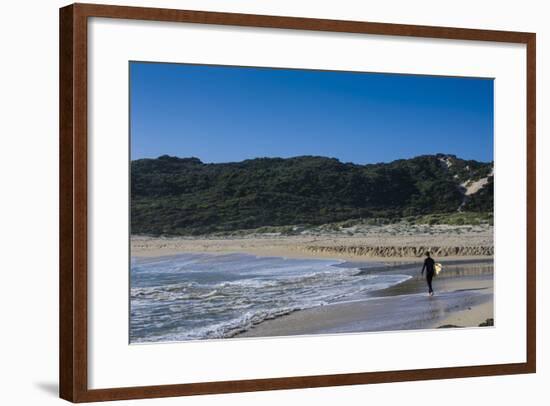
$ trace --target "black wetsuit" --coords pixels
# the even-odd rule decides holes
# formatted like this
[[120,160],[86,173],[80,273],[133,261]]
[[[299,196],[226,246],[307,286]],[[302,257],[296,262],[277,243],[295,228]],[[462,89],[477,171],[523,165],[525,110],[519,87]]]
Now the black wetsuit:
[[434,268],[435,262],[431,257],[427,257],[424,262],[424,264],[422,269],[422,273],[423,275],[425,269],[426,271],[426,278],[428,285],[429,289],[429,293],[433,293],[432,284],[432,280],[435,273],[435,269]]

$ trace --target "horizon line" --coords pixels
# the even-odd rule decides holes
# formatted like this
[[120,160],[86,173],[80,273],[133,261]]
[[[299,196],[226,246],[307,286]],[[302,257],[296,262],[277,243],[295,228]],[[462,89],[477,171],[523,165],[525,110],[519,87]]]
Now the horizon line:
[[366,165],[387,164],[392,163],[397,161],[414,159],[422,157],[436,157],[440,156],[445,157],[453,157],[465,161],[472,161],[489,164],[494,163],[494,159],[489,161],[473,159],[463,158],[455,154],[447,153],[434,153],[432,154],[422,154],[404,158],[399,158],[388,161],[382,161],[363,163],[363,164],[350,161],[343,161],[336,157],[317,155],[298,155],[285,157],[277,156],[259,156],[252,158],[248,158],[237,161],[229,161],[207,162],[195,156],[180,156],[165,154],[160,155],[156,157],[143,157],[135,159],[130,159],[130,162],[135,162],[141,160],[156,160],[164,158],[164,159],[197,160],[203,164],[223,164],[240,163],[260,159],[287,160],[301,158],[322,158],[334,160],[344,164],[351,164],[363,166]]

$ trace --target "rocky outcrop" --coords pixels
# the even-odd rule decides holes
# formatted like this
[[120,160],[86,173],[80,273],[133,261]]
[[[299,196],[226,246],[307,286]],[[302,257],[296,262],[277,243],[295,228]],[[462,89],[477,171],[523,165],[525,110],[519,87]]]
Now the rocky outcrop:
[[311,245],[303,247],[303,250],[308,252],[315,253],[342,254],[366,257],[423,257],[428,250],[434,257],[463,256],[492,256],[494,251],[493,246],[326,246]]

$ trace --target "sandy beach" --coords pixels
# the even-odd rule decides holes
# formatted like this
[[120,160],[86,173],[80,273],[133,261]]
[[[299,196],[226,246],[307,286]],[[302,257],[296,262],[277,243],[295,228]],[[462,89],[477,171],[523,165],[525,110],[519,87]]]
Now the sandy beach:
[[[342,287],[332,277],[317,285],[312,285],[303,292],[320,292],[329,286],[339,290],[359,277],[358,281],[369,274],[374,278],[397,278],[404,281],[357,296],[351,295],[352,299],[322,301],[323,305],[308,305],[297,310],[283,310],[267,316],[264,310],[249,316],[249,310],[236,311],[231,317],[241,320],[225,327],[223,333],[208,330],[211,337],[257,337],[385,331],[458,327],[474,327],[493,319],[493,265],[492,261],[493,231],[491,226],[436,226],[412,227],[405,225],[386,225],[357,230],[351,235],[343,230],[314,233],[304,232],[294,235],[254,234],[195,237],[163,237],[131,236],[131,256],[145,264],[149,261],[177,261],[178,255],[187,256],[183,263],[207,256],[199,261],[214,261],[203,268],[206,275],[223,279],[212,290],[196,292],[199,296],[206,294],[204,301],[196,302],[216,311],[232,311],[236,302],[256,300],[265,301],[262,295],[275,294],[271,300],[280,304],[280,294],[291,297],[289,290],[273,293],[269,284],[264,289],[262,280],[245,281],[243,286],[259,284],[257,288],[236,293],[232,289],[236,282],[224,283],[223,278],[231,276],[232,269],[242,271],[255,262],[273,261],[283,267],[285,259],[293,266],[303,266],[295,261],[307,260],[328,261],[338,268],[348,268],[352,274],[342,281]],[[437,262],[442,262],[444,270],[434,281],[435,297],[428,296],[426,283],[420,274],[425,251],[430,251]],[[172,292],[167,284],[165,295],[174,299],[172,309],[179,308],[180,294]],[[280,275],[269,265],[258,265],[263,272],[273,272],[269,278],[276,280]],[[309,281],[306,273],[302,281],[291,284],[286,289],[294,289]],[[218,305],[210,304],[210,294],[221,301]],[[200,280],[201,274],[191,273],[192,280]],[[314,272],[323,272],[323,264]],[[204,318],[199,311],[194,317]],[[187,334],[183,329],[175,335]],[[233,300],[227,294],[236,294]],[[167,309],[167,318],[173,310]],[[187,320],[182,312],[182,322]],[[299,293],[295,300],[302,300]],[[200,285],[188,285],[193,289]],[[193,301],[187,305],[196,306]]]
[[[367,299],[345,303],[338,303],[299,311],[286,316],[264,322],[236,336],[241,337],[286,336],[297,335],[326,334],[424,329],[431,329],[447,327],[477,327],[489,319],[493,319],[493,282],[492,267],[482,264],[478,269],[470,272],[454,272],[450,269],[448,274],[434,280],[435,295],[431,297],[427,295],[424,281],[418,277],[388,289],[377,292]],[[457,269],[461,265],[454,265]]]
[[[255,246],[247,245],[246,250],[241,246],[242,240],[208,240],[209,253],[200,252],[205,248],[206,240],[170,240],[164,245],[161,239],[138,239],[143,248],[138,256],[133,255],[134,260],[143,265],[158,266],[168,283],[165,288],[139,288],[132,291],[133,300],[149,297],[165,309],[170,321],[174,316],[174,310],[184,325],[188,317],[208,320],[212,314],[232,312],[233,323],[220,320],[223,331],[204,326],[207,336],[199,334],[196,338],[262,337],[424,329],[433,329],[447,327],[477,327],[493,318],[493,258],[436,258],[445,268],[434,280],[435,296],[427,295],[426,281],[420,274],[422,259],[376,260],[354,256],[345,261],[341,258],[328,260],[322,256],[298,254],[281,258],[281,254],[295,253],[286,241],[279,238],[281,245],[266,252],[267,240]],[[387,286],[349,295],[357,284],[370,280],[394,281]],[[182,335],[190,339],[196,336],[179,326],[177,332],[166,332],[168,338],[156,337],[151,340],[181,340]],[[315,297],[323,297],[329,288],[332,296],[342,289],[351,298],[325,301],[315,305]],[[242,282],[232,279],[236,270],[239,279],[248,272],[254,278],[267,272],[268,279],[248,279]],[[192,273],[182,276],[169,270],[178,262]],[[267,309],[250,312],[250,303],[272,303]],[[286,285],[284,273],[297,280]],[[290,303],[302,303],[298,309],[288,310]],[[308,305],[303,301],[305,293],[314,301]],[[294,275],[294,269],[306,272],[302,276]],[[192,279],[175,279],[180,285],[172,285],[172,277]],[[312,279],[308,274],[312,271],[319,275]],[[220,281],[211,286],[212,277]],[[282,297],[288,304],[280,306]],[[184,244],[188,252],[182,252],[181,248]],[[194,311],[193,316],[188,313],[188,307]],[[150,276],[143,280],[148,283]],[[325,278],[316,282],[317,277]]]
[[426,251],[430,251],[436,256],[447,260],[468,259],[482,259],[493,258],[493,227],[485,225],[481,226],[450,226],[446,225],[424,226],[398,225],[374,226],[359,230],[355,229],[343,229],[331,232],[303,232],[295,235],[257,234],[253,233],[233,236],[181,237],[163,237],[131,236],[131,255],[137,257],[160,256],[194,252],[220,254],[231,253],[247,253],[260,256],[277,256],[291,258],[335,258],[349,261],[368,260],[390,262],[419,261]]

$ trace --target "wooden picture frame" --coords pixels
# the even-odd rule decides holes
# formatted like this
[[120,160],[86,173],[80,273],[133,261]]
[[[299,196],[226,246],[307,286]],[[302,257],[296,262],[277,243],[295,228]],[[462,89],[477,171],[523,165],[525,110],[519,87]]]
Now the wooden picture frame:
[[[163,9],[84,4],[74,4],[60,9],[60,279],[60,359],[60,397],[73,402],[83,402],[271,390],[437,379],[532,373],[536,371],[536,206],[536,158],[535,146],[536,110],[535,82],[536,38],[534,33],[514,32],[347,21]],[[115,19],[140,20],[302,30],[477,41],[486,41],[525,44],[527,48],[526,70],[527,74],[527,97],[525,101],[527,116],[527,166],[525,170],[527,181],[527,210],[526,214],[527,234],[527,297],[526,362],[522,363],[342,374],[259,379],[100,389],[88,389],[88,269],[87,225],[88,201],[88,150],[87,146],[88,104],[87,64],[88,60],[88,20],[91,16]]]

